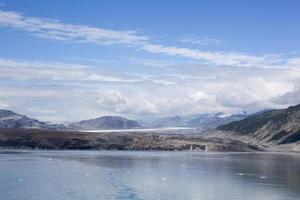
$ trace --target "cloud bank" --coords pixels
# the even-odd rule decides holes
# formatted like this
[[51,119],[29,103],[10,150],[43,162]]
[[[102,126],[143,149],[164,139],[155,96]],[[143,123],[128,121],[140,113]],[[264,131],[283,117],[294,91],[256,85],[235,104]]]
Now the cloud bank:
[[[68,120],[77,120],[96,117],[103,115],[121,115],[136,119],[151,119],[178,114],[185,115],[191,115],[203,113],[223,112],[229,114],[245,111],[252,112],[267,108],[280,108],[299,101],[300,70],[292,69],[243,68],[232,66],[214,67],[207,65],[184,65],[173,66],[171,71],[161,68],[161,75],[146,76],[142,75],[130,75],[113,71],[105,72],[96,67],[84,65],[78,65],[70,63],[56,62],[14,60],[1,58],[0,63],[0,75],[1,79],[0,90],[0,99],[1,107],[9,108],[26,113],[44,120],[61,122]],[[50,113],[44,113],[43,109],[53,111]]]

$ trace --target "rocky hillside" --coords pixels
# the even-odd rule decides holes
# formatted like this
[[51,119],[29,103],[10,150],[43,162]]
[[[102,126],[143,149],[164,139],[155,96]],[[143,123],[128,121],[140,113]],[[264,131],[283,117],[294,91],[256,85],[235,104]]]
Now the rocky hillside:
[[233,132],[240,135],[246,135],[257,139],[260,141],[268,142],[272,142],[278,144],[286,144],[296,142],[300,140],[300,105],[292,106],[286,109],[274,110],[267,111],[257,115],[251,116],[239,121],[237,121],[224,125],[218,127],[218,130]]
[[95,119],[85,120],[82,121],[69,124],[69,129],[74,130],[98,130],[117,129],[130,129],[139,128],[141,127],[138,122],[117,116],[104,116]]
[[264,150],[257,146],[232,139],[210,138],[204,138],[199,136],[177,135],[161,135],[153,133],[143,133],[137,134],[128,132],[126,133],[95,133],[73,132],[63,132],[43,130],[19,129],[0,129],[0,148],[5,148],[24,149],[28,148],[33,149],[59,149],[100,150],[169,150],[167,151],[176,150],[214,151],[235,151],[237,152],[260,151]]
[[19,114],[9,110],[0,110],[0,128],[24,128],[37,129],[56,130],[64,130],[67,128],[63,125],[59,124],[51,124],[44,122],[38,121],[40,120],[30,118],[24,115]]

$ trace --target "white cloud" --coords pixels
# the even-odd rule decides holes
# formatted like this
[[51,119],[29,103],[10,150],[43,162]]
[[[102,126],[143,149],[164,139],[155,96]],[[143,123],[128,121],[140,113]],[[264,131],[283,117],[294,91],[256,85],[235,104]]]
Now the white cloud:
[[154,53],[161,53],[174,56],[178,56],[201,60],[205,61],[210,64],[219,65],[225,65],[238,66],[249,67],[254,66],[258,67],[262,66],[263,67],[271,65],[279,62],[280,60],[277,56],[273,55],[267,56],[268,55],[260,56],[253,56],[242,53],[229,52],[206,52],[193,49],[176,47],[151,44],[145,44],[142,48],[147,51]]
[[130,87],[124,86],[124,82],[116,82],[112,85],[108,85],[104,82],[98,85],[92,84],[78,84],[78,87],[63,87],[66,80],[56,83],[55,87],[51,87],[52,82],[48,83],[37,84],[33,83],[32,85],[27,81],[17,80],[17,85],[7,82],[9,86],[0,86],[0,99],[4,99],[3,103],[10,102],[10,108],[27,112],[34,117],[33,111],[25,110],[37,106],[46,110],[53,110],[55,114],[49,114],[50,116],[40,112],[41,118],[56,121],[76,120],[92,118],[104,115],[120,115],[132,118],[154,118],[178,114],[183,115],[220,112],[231,113],[239,113],[243,110],[252,112],[267,108],[273,108],[280,107],[294,103],[300,102],[299,95],[299,90],[295,90],[300,83],[300,73],[297,78],[289,69],[282,70],[272,69],[238,68],[234,67],[216,71],[211,67],[203,67],[202,71],[195,71],[191,72],[191,70],[182,71],[179,67],[177,72],[184,77],[174,77],[166,75],[161,75],[153,78],[153,80],[172,81],[177,84],[162,84],[158,87],[154,82],[146,81],[131,83]]
[[299,86],[296,86],[292,91],[285,93],[281,95],[277,96],[274,97],[273,100],[275,104],[278,104],[286,106],[298,104],[300,103],[300,90]]
[[190,97],[192,100],[198,102],[196,101],[200,101],[205,99],[210,100],[215,100],[214,96],[208,94],[202,91],[196,91],[196,92],[191,94]]
[[149,77],[149,81],[150,80],[154,83],[166,85],[167,86],[172,85],[176,85],[176,82],[174,82],[162,79],[159,79],[156,77],[151,79]]
[[202,46],[211,45],[219,45],[223,43],[225,41],[223,41],[219,39],[207,37],[200,37],[189,36],[182,38],[180,41],[185,43],[189,43],[197,45],[204,45]]
[[0,66],[5,67],[33,67],[41,69],[42,68],[54,68],[61,69],[70,67],[80,69],[88,68],[90,66],[85,65],[81,65],[74,63],[70,64],[61,62],[45,61],[27,60],[10,59],[0,58]]
[[104,82],[109,83],[119,83],[130,84],[144,82],[149,82],[161,85],[169,85],[176,84],[175,82],[166,80],[162,80],[155,76],[133,75],[104,70],[98,67],[91,66],[85,65],[80,65],[72,63],[55,62],[47,61],[18,60],[12,59],[8,59],[0,58],[0,78],[5,79],[9,79],[23,81],[52,81],[64,83],[68,82],[74,84],[74,82],[84,84],[83,81],[87,84],[91,82],[102,83]]
[[139,59],[131,58],[127,60],[129,61],[129,62],[133,64],[138,65],[152,67],[164,68],[170,65],[169,63],[162,61],[158,60],[144,59]]
[[159,112],[159,109],[150,101],[144,98],[141,98],[136,95],[130,97],[126,97],[118,91],[114,90],[109,90],[111,91],[101,92],[97,93],[96,99],[100,107],[105,110],[112,111],[117,113],[121,113],[131,115],[139,115],[150,114],[154,114]]
[[285,62],[285,67],[288,68],[294,68],[300,70],[300,58],[295,57],[297,58],[292,58],[288,59],[286,63]]
[[[54,110],[60,119],[54,121],[75,120],[100,116],[106,114],[120,115],[138,118],[157,117],[161,116],[219,112],[234,113],[246,110],[250,112],[261,109],[279,107],[300,102],[299,96],[300,74],[296,68],[286,68],[280,69],[266,68],[215,67],[208,65],[186,65],[172,66],[172,71],[167,68],[159,68],[160,74],[150,76],[146,74],[136,76],[112,72],[104,72],[98,68],[85,65],[78,65],[70,63],[5,59],[0,60],[0,102],[2,107],[6,106],[9,101],[9,108],[24,111],[37,105],[48,110]],[[56,118],[53,113],[49,116],[40,112],[42,119]],[[33,111],[27,111],[30,115],[34,116]]]
[[52,20],[34,17],[26,17],[19,13],[13,12],[4,11],[0,11],[0,26],[6,26],[21,29],[29,32],[39,37],[58,40],[73,40],[83,42],[90,42],[107,45],[110,44],[136,44],[147,41],[148,39],[147,37],[138,35],[133,31],[117,31],[88,26],[83,25],[69,24],[62,23],[57,20]]
[[129,83],[143,81],[135,77],[131,77],[124,75],[118,75],[111,72],[104,72],[104,71],[91,66],[68,63],[44,61],[32,61],[16,60],[0,58],[0,77],[3,78],[13,79],[20,80],[41,80],[45,81],[49,80],[56,81],[87,81],[98,82],[116,82]]
[[47,90],[40,88],[34,88],[11,87],[13,86],[8,87],[0,86],[0,97],[7,99],[8,98],[26,98],[28,97],[33,98],[31,97],[38,98],[43,98],[52,97],[56,98],[63,97],[64,95],[64,93],[58,90],[48,89]]
[[99,104],[101,104],[103,106],[108,106],[106,107],[115,106],[124,105],[128,104],[128,99],[122,96],[118,91],[112,90],[113,91],[108,91],[104,93],[99,93],[97,97],[96,98]]

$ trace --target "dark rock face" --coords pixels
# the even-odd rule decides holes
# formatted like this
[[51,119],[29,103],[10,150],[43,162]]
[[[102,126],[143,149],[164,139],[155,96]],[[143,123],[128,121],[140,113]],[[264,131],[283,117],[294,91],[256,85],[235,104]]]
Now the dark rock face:
[[67,149],[90,150],[167,150],[165,151],[182,150],[209,151],[236,151],[240,152],[257,151],[264,150],[256,146],[231,139],[209,138],[205,138],[198,136],[176,135],[161,135],[153,133],[142,133],[138,134],[130,133],[95,133],[73,132],[63,132],[32,129],[0,129],[0,148],[15,148],[22,149],[26,148],[35,149]]
[[81,122],[71,123],[68,127],[72,130],[97,130],[104,129],[102,130],[113,129],[129,129],[138,128],[142,127],[136,122],[137,121],[131,120],[117,116],[105,116],[98,118],[94,119],[79,121]]
[[9,110],[0,110],[0,128],[26,128],[37,129],[56,130],[64,130],[67,128],[63,125],[59,124],[51,124],[27,117],[27,116],[16,113]]
[[241,135],[247,135],[259,139],[260,141],[273,142],[280,144],[284,144],[289,143],[296,142],[300,140],[300,105],[292,106],[286,109],[277,110],[273,110],[267,111],[257,115],[251,116],[242,120],[234,122],[224,125],[218,127],[219,130],[234,132]]

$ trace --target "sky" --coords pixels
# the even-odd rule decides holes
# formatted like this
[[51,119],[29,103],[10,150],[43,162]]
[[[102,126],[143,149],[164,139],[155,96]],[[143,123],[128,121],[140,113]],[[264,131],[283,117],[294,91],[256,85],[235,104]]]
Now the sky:
[[219,1],[213,0],[161,1],[155,0],[151,1],[93,0],[88,1],[78,0],[21,0],[0,0],[0,109],[9,109],[41,120],[61,123],[99,117],[105,115],[118,115],[132,119],[149,120],[176,115],[185,116],[221,112],[227,115],[240,113],[244,111],[251,113],[265,109],[282,108],[300,103],[300,1],[294,0],[264,0],[239,0]]

